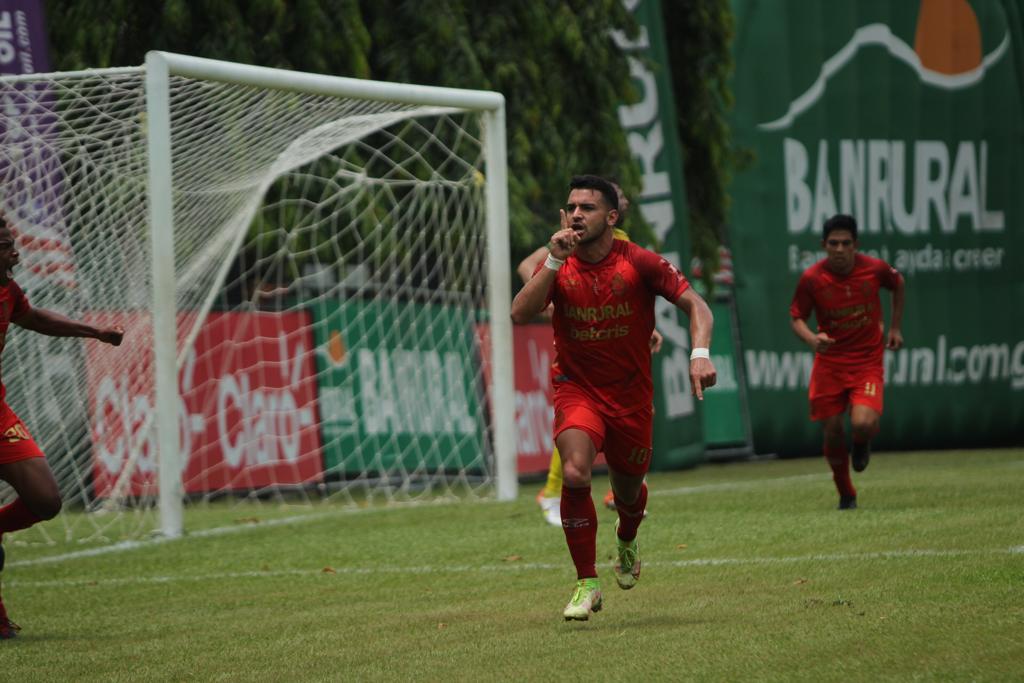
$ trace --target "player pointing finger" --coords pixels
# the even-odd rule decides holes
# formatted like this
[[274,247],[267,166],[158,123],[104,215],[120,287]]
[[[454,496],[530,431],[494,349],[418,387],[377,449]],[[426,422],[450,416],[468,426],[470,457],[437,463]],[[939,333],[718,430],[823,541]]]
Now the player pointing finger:
[[[562,528],[560,509],[563,483],[561,456],[556,445],[552,450],[548,471],[543,489],[538,493],[537,501],[544,515],[545,522]],[[515,270],[525,284],[529,282],[550,253],[548,245],[539,248],[522,260]],[[617,184],[609,181],[616,193],[618,201],[618,215],[613,226],[613,236],[615,240],[630,241],[627,233],[622,229],[629,204],[629,200]],[[649,347],[652,354],[660,353],[663,343],[663,337],[656,329],[651,332]],[[614,493],[610,488],[603,498],[604,506],[615,510]],[[561,229],[567,229],[573,227],[565,209],[560,209]],[[553,305],[549,304],[538,317],[551,320]]]
[[618,195],[608,181],[596,176],[573,177],[568,200],[561,212],[562,229],[552,236],[550,253],[512,302],[512,318],[515,323],[526,323],[552,303],[556,357],[551,370],[555,407],[554,436],[564,464],[560,514],[568,548],[577,573],[577,584],[563,615],[566,620],[584,620],[603,606],[596,568],[597,513],[591,495],[592,467],[598,452],[605,453],[618,516],[616,580],[621,588],[633,588],[641,574],[636,536],[646,506],[647,490],[644,480],[652,456],[653,399],[650,341],[654,329],[655,297],[663,297],[688,314],[693,344],[690,376],[697,396],[715,383],[715,372],[709,353],[713,318],[707,303],[691,289],[686,278],[667,260],[630,242],[614,239],[613,228],[618,219]]

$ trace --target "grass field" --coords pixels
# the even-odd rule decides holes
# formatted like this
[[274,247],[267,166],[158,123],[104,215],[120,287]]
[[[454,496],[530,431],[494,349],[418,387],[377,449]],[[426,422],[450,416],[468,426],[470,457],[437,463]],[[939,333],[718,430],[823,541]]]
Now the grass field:
[[[10,615],[25,628],[18,639],[0,642],[0,680],[24,681],[651,680],[981,680],[1024,680],[1024,450],[876,454],[865,474],[855,476],[861,509],[840,512],[825,462],[815,459],[707,465],[691,471],[650,476],[649,517],[640,529],[642,580],[632,592],[619,591],[611,575],[614,513],[599,509],[599,570],[604,578],[605,608],[588,622],[565,623],[560,616],[575,579],[561,531],[544,524],[529,485],[513,503],[475,503],[355,510],[318,507],[313,515],[266,505],[190,511],[187,524],[207,530],[179,540],[84,556],[73,546],[38,546],[7,538],[8,560],[3,589]],[[602,497],[607,481],[599,477],[593,491]]]

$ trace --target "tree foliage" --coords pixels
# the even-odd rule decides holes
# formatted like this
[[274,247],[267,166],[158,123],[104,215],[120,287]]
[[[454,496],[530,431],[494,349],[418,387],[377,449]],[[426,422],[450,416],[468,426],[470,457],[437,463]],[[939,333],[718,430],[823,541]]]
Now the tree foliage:
[[[499,91],[505,95],[507,111],[511,234],[514,259],[544,243],[557,225],[559,207],[564,203],[569,175],[582,172],[615,175],[630,196],[640,191],[639,167],[632,159],[617,116],[618,105],[636,100],[625,57],[612,41],[610,31],[617,28],[633,33],[634,21],[620,0],[537,0],[518,2],[481,0],[223,0],[48,0],[46,4],[53,64],[57,70],[141,64],[150,48],[253,64],[362,78]],[[729,72],[728,40],[732,33],[727,0],[663,0],[680,119],[696,251],[705,258],[714,254],[717,232],[724,223],[726,152],[724,110],[729,98],[724,82]],[[629,223],[641,239],[650,235],[637,215]]]
[[684,150],[684,171],[690,215],[693,255],[705,262],[704,275],[708,282],[718,263],[717,247],[724,241],[729,201],[727,191],[731,171],[737,158],[732,146],[727,123],[727,114],[733,103],[729,82],[733,67],[731,45],[734,29],[733,17],[727,0],[661,0],[666,36],[677,37],[667,42],[675,95],[680,140]]

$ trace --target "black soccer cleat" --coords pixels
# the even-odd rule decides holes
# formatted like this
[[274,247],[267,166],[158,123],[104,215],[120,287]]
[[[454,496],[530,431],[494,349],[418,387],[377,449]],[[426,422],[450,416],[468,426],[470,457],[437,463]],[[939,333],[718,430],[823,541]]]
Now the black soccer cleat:
[[859,444],[854,442],[852,449],[851,461],[852,467],[855,472],[863,472],[868,466],[870,458],[870,442],[866,442]]
[[[8,619],[2,603],[0,602],[0,617],[0,640],[15,638],[21,627]],[[2,545],[0,545],[0,570],[2,570],[5,562],[5,553]]]
[[11,639],[16,637],[21,628],[15,623],[5,617],[0,619],[0,640],[5,639]]
[[841,494],[838,506],[838,510],[849,510],[857,508],[857,501],[856,496],[842,496]]

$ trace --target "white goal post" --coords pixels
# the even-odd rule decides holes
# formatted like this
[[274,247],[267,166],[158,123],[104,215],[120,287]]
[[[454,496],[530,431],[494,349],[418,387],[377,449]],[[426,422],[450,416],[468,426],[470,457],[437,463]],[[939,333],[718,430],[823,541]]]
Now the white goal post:
[[154,335],[156,342],[156,391],[157,441],[161,456],[160,479],[160,504],[163,534],[174,537],[182,532],[182,498],[179,462],[175,454],[179,453],[177,414],[178,401],[175,322],[174,267],[164,254],[173,254],[173,227],[171,127],[169,101],[170,75],[332,96],[430,106],[455,107],[486,112],[486,165],[489,302],[495,397],[493,401],[495,473],[499,500],[512,500],[517,494],[510,308],[511,302],[504,97],[497,93],[368,81],[242,65],[155,51],[146,55],[150,207],[150,216],[153,244]]
[[[506,151],[504,98],[500,93],[361,80],[244,65],[162,52],[148,52],[145,66],[0,78],[3,98],[22,103],[0,117],[0,210],[15,223],[28,272],[30,302],[105,324],[124,322],[118,312],[130,309],[125,345],[117,350],[82,341],[78,395],[62,399],[58,414],[87,402],[94,414],[88,444],[68,434],[46,448],[77,451],[88,465],[56,472],[63,489],[80,488],[85,510],[143,507],[156,498],[159,531],[170,538],[183,534],[185,500],[247,492],[328,490],[339,481],[348,500],[354,482],[368,499],[380,494],[403,500],[449,476],[473,492],[490,488],[501,501],[517,496]],[[64,238],[72,275],[67,298],[52,297],[36,235]],[[24,367],[25,377],[11,375],[12,400],[32,401],[33,375],[45,371],[48,351],[19,346],[12,365]],[[311,474],[301,466],[305,437],[315,432],[318,452],[337,463]],[[277,452],[288,472],[283,485],[273,476],[235,466],[249,458],[266,471]],[[222,380],[217,393],[199,386],[226,364],[245,364],[246,372]],[[201,435],[216,422],[224,453],[212,456]],[[340,369],[363,377],[325,390],[323,378]],[[89,375],[106,363],[133,389]],[[371,434],[357,444],[355,409]],[[119,437],[117,454],[100,444],[114,429]],[[432,431],[445,434],[435,444],[416,437]],[[98,462],[115,462],[99,484]],[[267,375],[278,392],[254,386]],[[34,411],[16,408],[32,428]],[[96,240],[109,240],[104,251],[91,252]],[[479,351],[473,371],[463,361]],[[325,419],[340,416],[328,435]],[[145,363],[125,357],[150,353]]]

